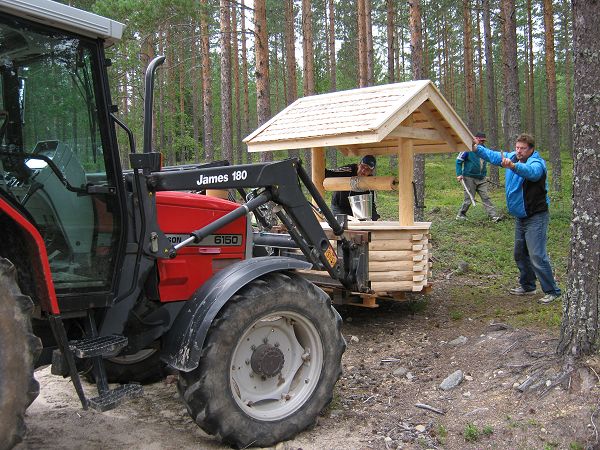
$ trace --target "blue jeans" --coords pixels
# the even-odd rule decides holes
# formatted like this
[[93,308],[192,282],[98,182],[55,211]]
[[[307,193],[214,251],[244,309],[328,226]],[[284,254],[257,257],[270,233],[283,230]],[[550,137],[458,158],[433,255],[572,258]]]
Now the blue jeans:
[[536,289],[536,279],[539,280],[542,290],[547,294],[561,295],[561,291],[555,281],[546,246],[547,240],[547,233],[549,221],[549,212],[545,211],[523,219],[515,218],[515,227],[514,259],[520,272],[519,282],[525,291],[531,291]]

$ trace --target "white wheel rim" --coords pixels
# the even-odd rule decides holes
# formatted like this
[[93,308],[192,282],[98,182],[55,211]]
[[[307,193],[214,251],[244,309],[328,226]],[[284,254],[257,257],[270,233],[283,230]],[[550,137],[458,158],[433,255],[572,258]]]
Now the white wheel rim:
[[[259,420],[272,421],[280,420],[291,415],[304,405],[317,387],[323,365],[323,347],[320,336],[315,326],[301,314],[291,311],[282,311],[262,317],[245,330],[232,355],[230,369],[230,386],[234,399],[241,409],[249,416]],[[270,377],[263,376],[253,371],[250,362],[255,349],[264,344],[268,344],[280,350],[284,357],[283,366],[277,375]]]
[[144,360],[148,358],[158,351],[156,350],[158,349],[151,348],[147,349],[144,349],[130,355],[122,355],[106,359],[117,364],[126,365],[130,365],[135,364]]

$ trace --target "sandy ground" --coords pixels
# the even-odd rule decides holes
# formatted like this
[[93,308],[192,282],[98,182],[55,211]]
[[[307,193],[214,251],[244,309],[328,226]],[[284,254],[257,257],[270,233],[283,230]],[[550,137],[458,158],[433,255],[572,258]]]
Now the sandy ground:
[[[343,333],[349,345],[343,359],[344,374],[338,383],[332,404],[320,417],[315,427],[302,433],[295,439],[278,445],[276,449],[434,449],[574,449],[594,448],[598,445],[597,422],[600,379],[594,374],[600,370],[598,361],[589,360],[560,380],[562,366],[553,353],[558,335],[544,331],[490,325],[490,319],[465,316],[459,320],[451,320],[441,298],[445,294],[443,288],[434,290],[427,308],[419,312],[398,303],[385,304],[375,310],[341,309],[344,320]],[[110,412],[83,411],[69,380],[51,375],[48,367],[35,373],[42,386],[41,394],[27,412],[28,435],[18,449],[212,449],[225,448],[195,425],[179,399],[173,377],[146,387],[144,397],[129,402]],[[443,379],[456,370],[461,370],[465,377],[459,386],[446,392],[438,388]],[[514,298],[494,299],[494,307],[518,307]],[[436,412],[416,407],[417,402],[431,406]],[[531,383],[522,392],[516,388],[529,379]],[[94,387],[86,383],[85,388],[93,396]]]

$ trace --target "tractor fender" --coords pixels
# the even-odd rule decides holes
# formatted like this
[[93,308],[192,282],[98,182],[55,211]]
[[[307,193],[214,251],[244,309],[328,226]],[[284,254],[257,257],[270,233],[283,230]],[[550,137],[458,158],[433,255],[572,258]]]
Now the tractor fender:
[[222,308],[233,295],[248,283],[265,274],[277,271],[300,269],[308,269],[312,267],[311,263],[293,258],[277,256],[267,256],[248,259],[234,264],[218,272],[193,294],[176,317],[172,327],[164,337],[161,359],[174,368],[186,372],[192,371],[198,366],[202,351],[203,345],[212,322]]

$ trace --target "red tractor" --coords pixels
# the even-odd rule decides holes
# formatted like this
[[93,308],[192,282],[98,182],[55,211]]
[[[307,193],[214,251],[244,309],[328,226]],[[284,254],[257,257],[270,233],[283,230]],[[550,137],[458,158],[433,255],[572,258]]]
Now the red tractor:
[[[235,166],[219,163],[162,168],[160,153],[151,149],[153,77],[164,57],[155,58],[147,68],[145,92],[144,152],[136,153],[133,134],[117,116],[110,97],[104,48],[121,37],[121,23],[48,0],[0,0],[0,234],[0,379],[0,448],[10,448],[24,437],[24,412],[37,396],[40,387],[33,377],[33,368],[50,363],[56,375],[70,376],[83,407],[105,411],[142,392],[141,383],[159,379],[166,367],[179,372],[178,390],[191,416],[201,428],[233,446],[266,446],[290,438],[310,425],[332,398],[333,388],[341,372],[341,357],[346,345],[340,331],[341,320],[326,293],[296,273],[298,268],[324,270],[350,291],[368,291],[364,248],[349,240],[297,160]],[[288,231],[286,235],[253,231],[250,213],[266,225],[265,213],[275,214]],[[339,241],[333,249],[301,187],[310,192]],[[243,205],[200,194],[207,189],[236,189],[247,200]],[[115,129],[122,128],[129,138],[129,170],[122,170]],[[81,383],[82,373],[97,384],[98,396],[89,399]],[[271,248],[297,248],[292,257],[272,253]]]

